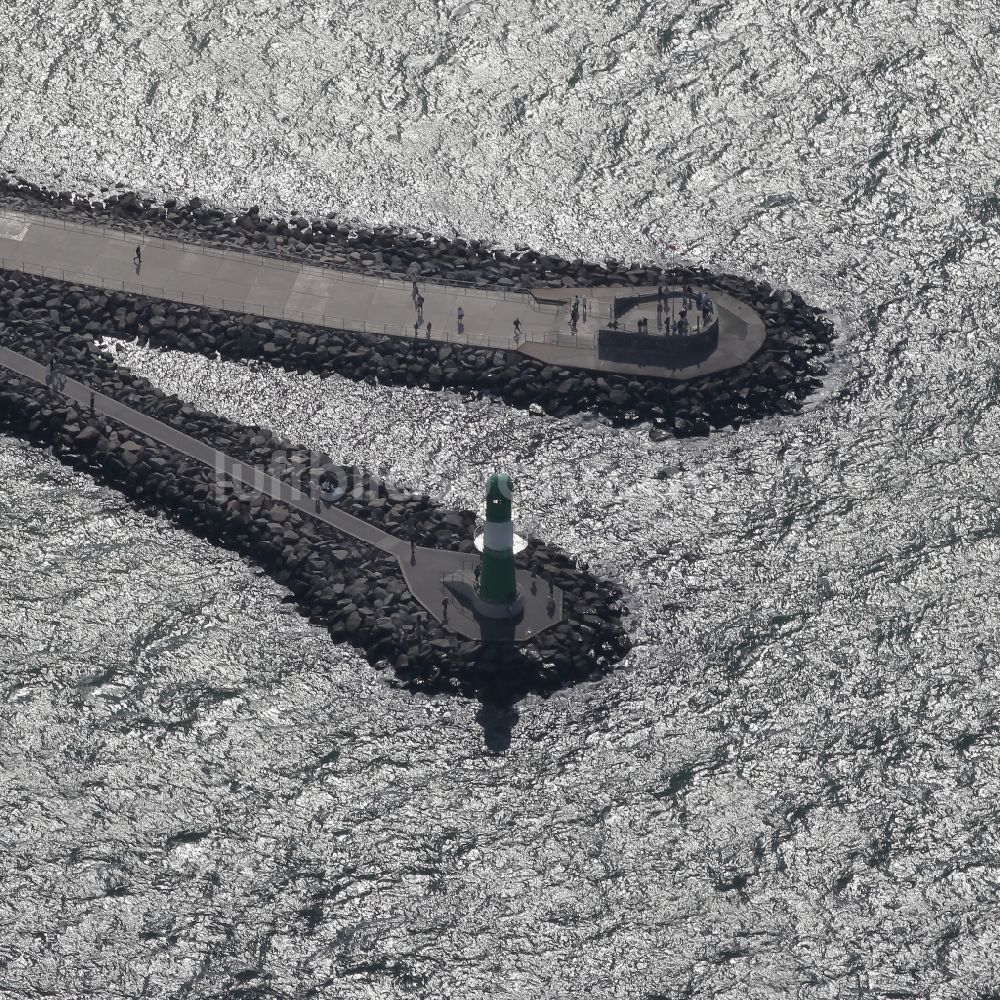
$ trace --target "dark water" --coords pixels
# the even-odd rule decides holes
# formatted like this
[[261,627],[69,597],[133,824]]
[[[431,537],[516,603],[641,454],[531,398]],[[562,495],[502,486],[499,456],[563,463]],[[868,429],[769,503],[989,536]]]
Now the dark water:
[[522,482],[519,524],[576,553],[628,588],[636,650],[615,677],[550,699],[522,702],[508,753],[490,757],[472,704],[412,698],[282,605],[283,590],[237,558],[128,509],[118,497],[11,439],[0,439],[0,690],[1,985],[7,996],[296,997],[991,997],[999,991],[998,694],[999,386],[996,7],[989,4],[746,5],[442,5],[193,3],[91,3],[18,6],[0,28],[1,158],[39,180],[91,191],[121,178],[158,193],[200,193],[227,203],[329,211],[581,255],[662,258],[669,242],[699,262],[789,285],[831,309],[841,335],[832,377],[805,414],[703,439],[654,444],[639,430],[539,417],[449,395],[367,387],[126,348],[122,358],[171,392],[423,487],[450,505],[475,505],[487,472],[505,467]]

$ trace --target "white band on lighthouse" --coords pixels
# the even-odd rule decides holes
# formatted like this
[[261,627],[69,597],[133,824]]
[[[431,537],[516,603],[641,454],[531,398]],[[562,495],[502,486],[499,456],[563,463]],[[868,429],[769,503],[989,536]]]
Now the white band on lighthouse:
[[501,522],[494,522],[486,521],[484,531],[484,548],[499,552],[513,549],[513,525],[511,521]]

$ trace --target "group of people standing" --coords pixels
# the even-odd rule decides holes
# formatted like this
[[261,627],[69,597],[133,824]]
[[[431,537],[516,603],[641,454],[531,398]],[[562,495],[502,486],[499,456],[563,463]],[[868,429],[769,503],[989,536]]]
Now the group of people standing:
[[[695,309],[700,315],[699,329],[701,323],[708,324],[713,311],[713,306],[708,294],[702,291],[695,292],[689,283],[684,288],[681,297],[681,309],[676,319],[672,316],[666,320],[666,333],[683,336],[691,332],[691,321],[688,316],[690,310]],[[663,328],[667,296],[662,286],[657,289],[657,328]],[[648,320],[639,320],[640,332],[648,332]]]
[[[413,280],[411,296],[416,310],[416,316],[414,324],[414,338],[418,337],[420,327],[423,323],[423,311],[424,299],[419,290],[417,282]],[[426,339],[431,340],[432,324],[428,320],[425,331]]]
[[[414,338],[419,336],[420,327],[424,324],[423,312],[424,298],[419,289],[418,283],[415,279],[412,284],[411,296],[416,312],[414,327]],[[463,306],[459,305],[456,312],[458,334],[462,336],[465,332],[464,320],[465,312]],[[519,318],[515,318],[513,322],[513,341],[516,346],[522,337],[521,322]],[[430,341],[432,334],[432,322],[427,321],[425,327],[425,337]],[[586,307],[584,303],[584,319]]]
[[[414,280],[412,284],[411,297],[416,310],[416,316],[414,324],[414,337],[418,336],[420,327],[424,322],[423,312],[424,298],[419,290],[418,283]],[[460,304],[457,308],[457,331],[460,336],[465,332],[464,322],[465,310]],[[425,337],[430,341],[432,332],[432,323],[427,320],[425,330]]]

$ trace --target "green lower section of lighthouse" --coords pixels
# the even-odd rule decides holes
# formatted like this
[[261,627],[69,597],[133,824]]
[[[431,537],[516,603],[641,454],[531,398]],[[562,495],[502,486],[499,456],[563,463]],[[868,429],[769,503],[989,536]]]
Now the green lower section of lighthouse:
[[514,599],[517,595],[516,568],[512,551],[500,552],[484,549],[481,561],[477,590],[480,598],[491,603],[504,604]]

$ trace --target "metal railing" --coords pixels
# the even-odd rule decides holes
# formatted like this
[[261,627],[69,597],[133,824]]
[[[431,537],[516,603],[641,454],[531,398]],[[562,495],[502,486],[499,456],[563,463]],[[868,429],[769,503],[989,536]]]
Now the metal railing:
[[505,301],[521,301],[533,311],[554,314],[562,308],[561,300],[536,296],[532,291],[511,291],[483,288],[471,282],[435,279],[409,274],[372,275],[343,266],[319,262],[309,263],[293,261],[263,248],[248,250],[227,245],[218,246],[180,234],[176,237],[151,236],[141,230],[112,227],[103,224],[79,222],[0,207],[0,217],[28,224],[81,232],[93,232],[105,238],[127,243],[134,240],[143,245],[164,248],[178,247],[207,256],[225,259],[238,255],[246,262],[264,268],[302,273],[314,273],[319,276],[335,274],[338,279],[368,284],[404,283],[415,281],[419,284],[437,284],[469,297],[499,298]]
[[[398,339],[423,340],[433,343],[453,343],[465,346],[507,350],[516,349],[512,334],[505,337],[475,336],[464,332],[434,329],[431,339],[409,326],[390,327],[348,317],[268,306],[250,301],[202,295],[141,283],[107,279],[86,273],[46,267],[31,262],[0,258],[0,269],[14,270],[47,278],[113,291],[118,291],[252,316],[306,324],[334,330],[382,335]],[[520,342],[544,342],[545,331],[521,331]]]

